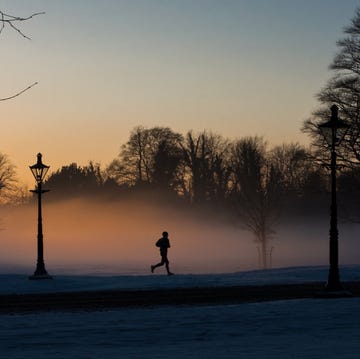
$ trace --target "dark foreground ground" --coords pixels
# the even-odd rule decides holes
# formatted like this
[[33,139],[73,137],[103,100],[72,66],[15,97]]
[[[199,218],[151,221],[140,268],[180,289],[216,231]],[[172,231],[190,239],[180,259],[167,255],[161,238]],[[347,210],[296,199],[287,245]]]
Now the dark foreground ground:
[[344,292],[325,292],[324,283],[313,283],[279,285],[244,286],[169,289],[147,290],[117,290],[39,294],[17,294],[0,296],[0,313],[12,313],[57,310],[107,310],[126,307],[150,307],[164,305],[201,305],[234,304],[248,302],[254,302],[308,298],[349,296],[360,297],[360,282],[343,282]]

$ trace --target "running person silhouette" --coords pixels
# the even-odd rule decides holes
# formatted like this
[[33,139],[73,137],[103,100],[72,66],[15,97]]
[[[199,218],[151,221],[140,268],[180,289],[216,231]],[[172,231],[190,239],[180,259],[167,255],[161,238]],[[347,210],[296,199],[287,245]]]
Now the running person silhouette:
[[168,232],[164,231],[161,238],[156,242],[156,246],[160,248],[161,262],[155,265],[151,265],[151,272],[154,273],[155,268],[162,266],[165,264],[168,276],[169,275],[173,275],[169,268],[169,261],[167,257],[168,248],[170,248],[170,244],[168,236]]

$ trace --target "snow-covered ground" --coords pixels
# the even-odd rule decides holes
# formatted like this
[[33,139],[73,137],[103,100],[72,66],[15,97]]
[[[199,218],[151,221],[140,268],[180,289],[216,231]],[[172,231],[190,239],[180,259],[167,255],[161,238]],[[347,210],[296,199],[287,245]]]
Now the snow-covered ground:
[[[160,269],[155,275],[118,275],[114,276],[94,275],[86,275],[74,276],[64,275],[54,276],[52,280],[30,281],[27,274],[0,274],[0,294],[48,293],[57,292],[122,289],[150,289],[173,288],[200,287],[226,286],[239,285],[260,285],[284,283],[321,282],[326,282],[328,273],[328,267],[322,266],[316,267],[295,267],[266,270],[257,270],[233,273],[215,274],[179,274],[169,277],[164,274],[166,270]],[[341,267],[340,273],[342,281],[360,281],[360,265],[354,265]]]
[[[78,275],[74,276],[66,275],[54,275],[53,280],[47,280],[33,281],[28,279],[28,275],[24,274],[0,274],[0,294],[46,293],[97,290],[126,289],[150,289],[173,288],[204,287],[241,285],[259,285],[289,283],[318,282],[326,282],[328,273],[328,267],[322,266],[317,267],[296,267],[272,269],[267,271],[259,270],[233,273],[213,274],[179,274],[169,277],[164,274],[166,270],[160,269],[155,275],[113,275],[109,276],[99,275]],[[346,281],[360,281],[360,265],[354,265],[352,266],[345,266],[340,269],[341,280]]]
[[[360,298],[341,299],[313,299],[211,306],[168,306],[164,307],[124,309],[92,312],[49,312],[25,314],[0,315],[0,357],[13,358],[179,358],[270,358],[359,358],[360,348]],[[60,276],[51,281],[30,281],[23,275],[1,275],[1,293],[18,293],[125,288],[140,289],[220,285],[287,283],[310,281],[326,281],[327,267],[301,267],[218,275],[178,275],[170,277],[160,275],[99,277],[93,276]],[[360,266],[348,266],[340,269],[342,280],[360,280]]]

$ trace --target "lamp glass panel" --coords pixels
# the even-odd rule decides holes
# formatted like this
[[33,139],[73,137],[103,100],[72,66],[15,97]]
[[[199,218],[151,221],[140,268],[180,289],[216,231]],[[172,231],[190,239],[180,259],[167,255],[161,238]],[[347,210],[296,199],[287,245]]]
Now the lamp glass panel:
[[343,121],[342,120],[338,120],[336,124],[336,145],[338,145],[341,143],[345,136],[349,128],[349,125]]
[[36,164],[37,165],[30,166],[31,172],[32,172],[34,177],[37,182],[41,181],[44,179],[49,168],[49,166]]
[[328,145],[332,147],[332,143],[333,127],[332,121],[329,121],[325,123],[319,125],[319,128]]
[[[338,119],[339,120],[331,120],[322,124],[318,126],[321,132],[327,143],[330,147],[333,145],[338,146],[344,138],[346,134],[349,127],[347,123],[343,121]],[[333,131],[335,131],[334,136],[334,145],[333,142]]]

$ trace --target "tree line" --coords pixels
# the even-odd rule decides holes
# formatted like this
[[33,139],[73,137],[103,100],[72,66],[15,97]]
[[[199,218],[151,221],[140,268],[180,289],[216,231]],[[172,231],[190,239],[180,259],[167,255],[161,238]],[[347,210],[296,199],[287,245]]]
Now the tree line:
[[121,146],[121,150],[117,157],[104,169],[97,163],[90,161],[88,165],[79,166],[75,163],[64,166],[51,174],[46,180],[45,185],[55,189],[63,196],[73,196],[77,194],[116,193],[122,195],[126,193],[140,195],[155,192],[169,198],[179,200],[190,205],[203,204],[229,206],[236,203],[240,194],[243,202],[255,193],[270,196],[273,203],[284,197],[300,198],[315,192],[323,192],[326,187],[326,170],[315,163],[310,151],[297,143],[284,144],[270,148],[261,136],[246,137],[231,141],[217,134],[206,131],[199,133],[187,132],[185,136],[165,127],[146,128],[138,125],[130,134],[129,140]]

